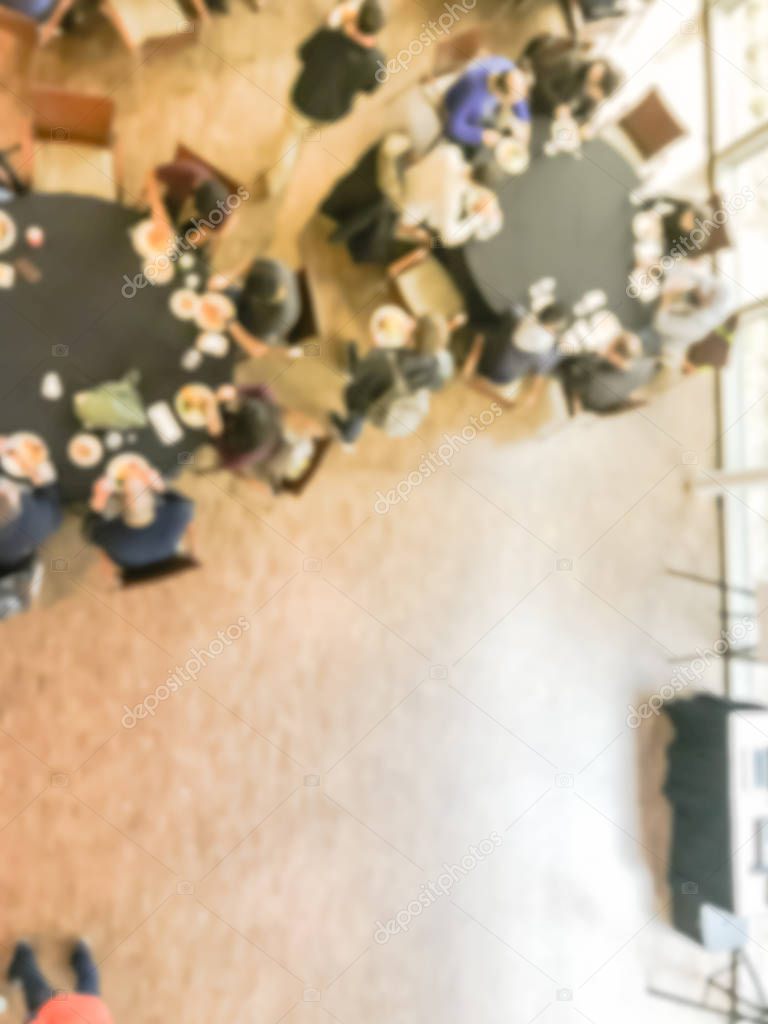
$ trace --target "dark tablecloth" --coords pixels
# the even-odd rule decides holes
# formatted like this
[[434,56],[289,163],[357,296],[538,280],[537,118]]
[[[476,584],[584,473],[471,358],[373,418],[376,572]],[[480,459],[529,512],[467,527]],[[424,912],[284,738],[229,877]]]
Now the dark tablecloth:
[[629,329],[640,330],[651,322],[652,309],[627,296],[628,275],[634,262],[632,220],[636,210],[629,197],[639,182],[632,168],[619,153],[601,139],[585,142],[580,159],[564,154],[548,157],[541,151],[549,131],[548,120],[539,118],[534,121],[531,165],[522,176],[504,179],[497,192],[505,216],[504,226],[499,235],[485,242],[471,242],[461,250],[437,252],[468,297],[475,319],[482,319],[484,304],[491,311],[504,311],[514,302],[529,306],[528,288],[543,277],[555,277],[557,284],[556,298],[570,307],[589,291],[602,288],[608,298],[608,306]]
[[[73,195],[26,195],[3,207],[16,222],[20,235],[14,248],[0,256],[7,263],[25,255],[44,275],[38,284],[26,283],[18,274],[13,289],[0,291],[0,434],[26,429],[45,437],[58,470],[64,501],[84,500],[112,452],[94,469],[77,469],[66,456],[66,444],[80,428],[72,410],[72,394],[107,380],[117,379],[133,368],[141,372],[139,388],[146,406],[163,398],[173,407],[174,394],[185,382],[200,381],[215,386],[232,378],[233,350],[223,359],[205,357],[200,368],[189,373],[180,366],[181,355],[192,345],[199,331],[194,323],[180,321],[169,311],[169,297],[181,281],[163,287],[146,286],[127,299],[122,294],[126,274],[130,280],[141,272],[141,260],[131,245],[128,230],[142,215],[115,204]],[[203,442],[204,432],[187,430],[178,445],[164,446],[150,425],[137,432],[135,443],[125,443],[119,451],[139,451],[167,477],[178,471],[185,454]],[[40,395],[41,379],[50,369],[60,373],[66,392],[59,401],[48,401]],[[24,241],[24,229],[39,224],[47,234],[43,248],[31,250]]]

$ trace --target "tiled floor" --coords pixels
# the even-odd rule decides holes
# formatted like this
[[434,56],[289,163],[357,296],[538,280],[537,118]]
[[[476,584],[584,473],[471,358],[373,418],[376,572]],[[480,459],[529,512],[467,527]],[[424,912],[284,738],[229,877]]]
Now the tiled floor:
[[[702,375],[618,420],[554,422],[506,413],[428,478],[413,480],[422,457],[488,407],[488,400],[457,385],[439,397],[420,437],[398,443],[367,435],[355,456],[336,449],[304,498],[273,501],[213,476],[183,482],[198,499],[203,572],[138,594],[107,591],[74,529],[55,539],[48,554],[67,560],[52,604],[4,627],[0,666],[0,937],[5,951],[20,934],[38,938],[59,984],[67,936],[88,934],[103,965],[105,990],[118,1022],[184,1022],[459,1024],[687,1021],[685,1012],[647,1001],[644,987],[663,970],[675,986],[693,985],[703,968],[693,948],[673,937],[664,922],[664,808],[658,790],[662,738],[652,723],[635,732],[626,725],[627,708],[670,677],[669,656],[718,638],[712,595],[664,575],[666,566],[715,571],[714,507],[685,491],[685,452],[711,458],[711,381]],[[223,165],[247,182],[275,157],[277,123],[293,71],[291,52],[327,5],[295,0],[255,15],[241,7],[204,34],[200,47],[136,68],[107,41],[56,46],[40,61],[41,77],[115,92],[130,191],[178,139],[202,138]],[[308,146],[282,209],[254,204],[233,249],[260,251],[277,227],[274,249],[289,251],[320,194],[398,112],[379,102]],[[292,364],[276,386],[317,409],[337,401],[341,380],[331,358]],[[328,295],[329,314],[352,330],[361,295],[347,274]],[[423,4],[400,2],[385,42],[404,46],[427,13]],[[409,498],[384,510],[379,495],[410,478]],[[147,698],[153,715],[134,721],[130,711]],[[524,26],[506,24],[521,41]]]

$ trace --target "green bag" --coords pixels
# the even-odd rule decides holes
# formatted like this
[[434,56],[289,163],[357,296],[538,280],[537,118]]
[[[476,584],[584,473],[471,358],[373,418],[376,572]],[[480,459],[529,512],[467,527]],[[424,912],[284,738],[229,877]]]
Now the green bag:
[[75,414],[85,429],[123,430],[143,427],[148,423],[142,400],[137,388],[139,376],[138,371],[131,371],[122,380],[103,383],[89,390],[76,393],[73,400]]

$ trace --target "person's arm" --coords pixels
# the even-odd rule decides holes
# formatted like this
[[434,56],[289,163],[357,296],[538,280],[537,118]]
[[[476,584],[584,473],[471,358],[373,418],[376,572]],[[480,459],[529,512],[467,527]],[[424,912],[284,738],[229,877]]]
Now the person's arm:
[[513,132],[513,137],[526,147],[530,146],[532,126],[530,111],[526,103],[524,106],[527,112],[525,116],[516,116]]
[[221,291],[225,290],[242,279],[248,271],[253,261],[253,257],[249,256],[229,270],[217,272],[211,275],[207,283],[208,289],[214,291]]
[[468,355],[461,372],[461,376],[463,380],[468,382],[474,378],[476,374],[478,364],[482,354],[485,340],[482,333],[476,334]]
[[150,210],[150,218],[158,224],[164,224],[169,230],[173,231],[173,226],[170,221],[164,202],[163,194],[160,182],[157,175],[157,170],[154,168],[149,171],[145,180],[144,195]]
[[209,24],[212,21],[212,17],[204,1],[205,0],[190,0],[199,21],[203,25]]
[[229,325],[228,329],[231,336],[238,346],[248,355],[254,358],[260,358],[266,355],[271,347],[264,342],[256,338],[249,332],[237,321],[233,321]]
[[484,90],[484,84],[476,84],[470,79],[466,79],[457,83],[454,87],[455,92],[450,100],[451,106],[449,110],[446,125],[446,133],[460,144],[474,146],[480,146],[484,144],[484,134],[490,138],[490,132],[484,132],[479,115],[480,106],[477,95],[481,89]]
[[111,497],[114,493],[115,489],[114,484],[108,476],[103,476],[94,482],[89,503],[91,510],[99,514],[103,514]]
[[429,254],[425,248],[416,249],[390,264],[387,271],[389,277],[393,280],[412,267],[425,260]]
[[50,16],[40,27],[38,33],[39,42],[40,46],[45,46],[54,36],[58,32],[61,22],[72,6],[75,0],[58,0]]
[[517,404],[519,411],[529,411],[536,407],[540,402],[544,394],[548,381],[548,377],[544,375],[534,375],[528,379],[528,386],[522,399]]

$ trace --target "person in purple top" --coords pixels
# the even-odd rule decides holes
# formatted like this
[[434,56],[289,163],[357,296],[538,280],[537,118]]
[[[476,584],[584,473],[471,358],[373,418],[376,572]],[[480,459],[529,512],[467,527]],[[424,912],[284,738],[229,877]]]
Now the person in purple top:
[[514,114],[513,134],[527,145],[530,138],[531,111],[528,98],[531,82],[529,73],[505,57],[491,56],[475,61],[447,92],[445,99],[446,123],[445,132],[448,137],[463,147],[467,156],[471,158],[484,149],[494,149],[504,136],[498,124],[504,120],[504,115]]

